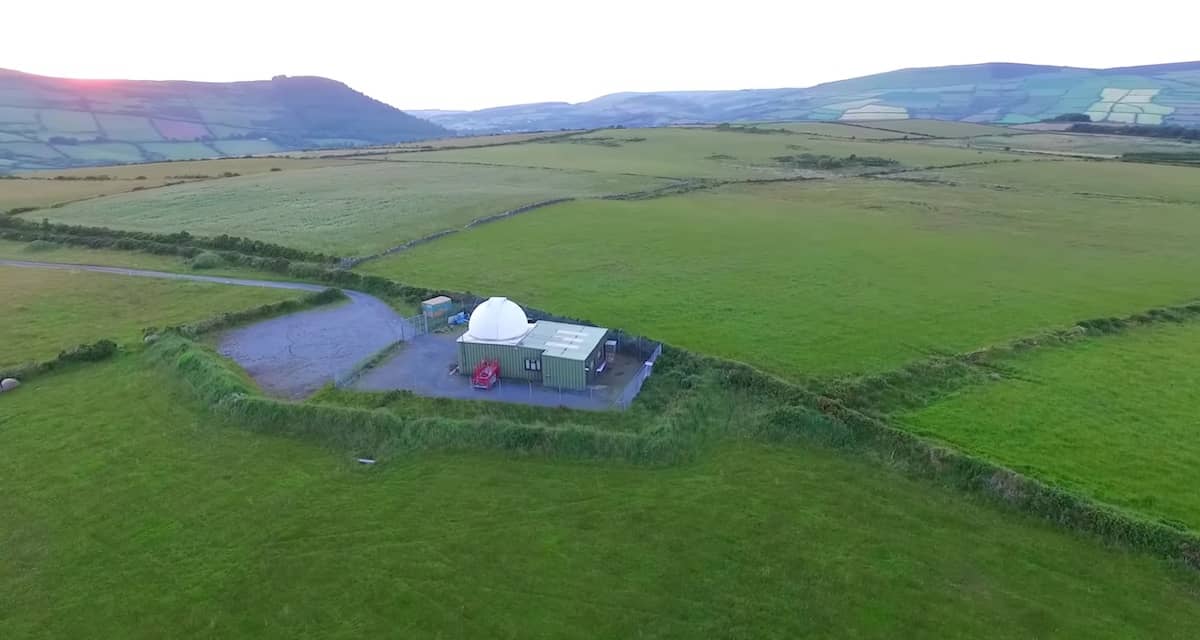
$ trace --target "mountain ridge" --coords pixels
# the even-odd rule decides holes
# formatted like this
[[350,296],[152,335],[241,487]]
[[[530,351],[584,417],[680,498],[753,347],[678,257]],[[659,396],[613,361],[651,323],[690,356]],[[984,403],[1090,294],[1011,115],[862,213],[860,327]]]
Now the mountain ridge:
[[236,156],[315,147],[337,147],[404,142],[448,135],[445,129],[372,98],[339,81],[318,76],[277,76],[270,79],[218,83],[178,80],[69,79],[0,68],[0,171],[33,168],[54,168],[130,162]]
[[[471,111],[423,111],[431,120],[458,132],[491,133],[526,130],[615,126],[654,126],[727,121],[838,120],[887,119],[891,117],[912,117],[1020,124],[1067,112],[1092,112],[1093,118],[1123,123],[1200,125],[1200,60],[1104,69],[1002,62],[908,68],[823,83],[808,87],[611,93],[580,103],[548,102],[500,106]],[[1117,90],[1142,92],[1118,97]]]

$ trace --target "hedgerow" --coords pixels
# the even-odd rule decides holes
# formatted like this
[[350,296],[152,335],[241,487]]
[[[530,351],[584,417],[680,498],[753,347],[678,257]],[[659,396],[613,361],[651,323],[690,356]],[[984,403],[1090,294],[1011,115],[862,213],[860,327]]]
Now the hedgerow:
[[163,328],[151,327],[143,329],[143,334],[148,337],[166,333],[174,333],[189,337],[195,337],[257,320],[296,312],[309,308],[344,301],[348,297],[339,289],[329,288],[318,292],[314,292],[298,298],[269,303],[240,311],[223,313],[196,322]]
[[426,450],[496,449],[510,452],[585,458],[615,459],[635,463],[662,464],[677,462],[688,455],[690,449],[669,435],[647,435],[605,431],[573,425],[554,427],[491,419],[457,420],[427,416],[407,417],[384,410],[371,410],[306,403],[289,403],[256,395],[251,385],[215,353],[179,334],[166,334],[149,349],[150,357],[178,374],[188,387],[214,410],[237,420],[240,425],[255,431],[301,437],[360,456],[382,459],[405,453]]
[[27,363],[4,370],[0,369],[0,379],[7,378],[15,378],[23,382],[40,375],[63,368],[67,365],[101,361],[112,357],[117,351],[116,343],[106,338],[93,343],[80,345],[60,352],[56,358],[46,361]]
[[[29,239],[44,239],[73,244],[83,244],[99,248],[111,247],[149,251],[155,253],[173,253],[190,257],[205,249],[217,251],[238,253],[265,258],[277,258],[327,264],[337,263],[338,257],[240,237],[225,235],[206,237],[193,236],[185,231],[168,234],[117,230],[104,227],[93,227],[52,223],[45,218],[38,224],[13,215],[0,217],[0,229],[5,230],[5,236],[13,240],[12,235],[22,235]],[[188,253],[181,252],[185,248],[192,251]],[[164,250],[168,246],[174,250]]]

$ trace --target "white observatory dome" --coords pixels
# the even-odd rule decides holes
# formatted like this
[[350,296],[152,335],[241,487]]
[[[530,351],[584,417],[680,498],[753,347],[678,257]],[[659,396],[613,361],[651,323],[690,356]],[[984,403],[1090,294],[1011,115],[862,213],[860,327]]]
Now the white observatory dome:
[[504,297],[492,297],[476,307],[470,317],[467,334],[472,339],[482,341],[500,342],[516,340],[525,336],[530,330],[527,316],[520,306]]

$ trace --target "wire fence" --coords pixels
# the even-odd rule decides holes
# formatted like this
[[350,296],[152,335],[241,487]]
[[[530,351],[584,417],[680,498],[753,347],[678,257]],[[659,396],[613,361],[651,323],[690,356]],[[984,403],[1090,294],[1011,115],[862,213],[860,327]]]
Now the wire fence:
[[631,405],[636,396],[640,393],[642,386],[652,373],[654,364],[662,352],[662,345],[658,344],[651,353],[632,380],[625,387],[615,402],[618,407],[623,410],[627,410]]
[[348,368],[335,372],[332,378],[333,385],[337,388],[346,388],[350,386],[368,370],[384,362],[404,342],[429,333],[429,320],[423,313],[410,317],[397,319],[392,325],[392,337],[395,339],[384,347]]

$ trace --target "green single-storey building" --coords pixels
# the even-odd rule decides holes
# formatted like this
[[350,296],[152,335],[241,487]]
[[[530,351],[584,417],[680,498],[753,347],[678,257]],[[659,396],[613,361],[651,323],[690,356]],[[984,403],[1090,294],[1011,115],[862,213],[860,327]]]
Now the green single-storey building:
[[493,297],[481,304],[472,312],[466,333],[458,338],[460,375],[471,375],[482,361],[499,362],[500,378],[540,382],[543,386],[568,390],[585,390],[606,367],[610,356],[607,338],[608,329],[597,327],[546,321],[529,323],[524,311],[516,304],[505,298]]

